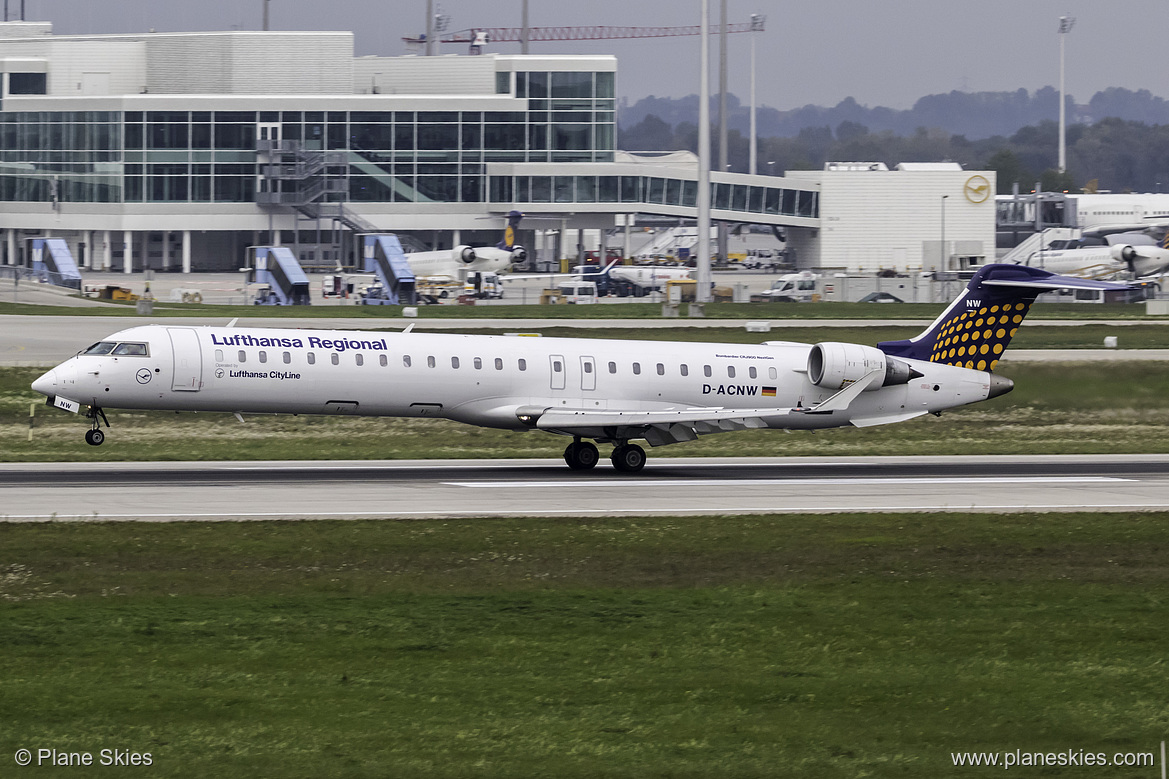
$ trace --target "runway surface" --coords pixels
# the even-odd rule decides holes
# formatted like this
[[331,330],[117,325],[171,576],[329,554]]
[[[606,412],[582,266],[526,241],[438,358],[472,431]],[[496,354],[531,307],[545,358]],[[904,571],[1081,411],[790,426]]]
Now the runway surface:
[[0,519],[8,521],[131,521],[500,517],[505,516],[624,516],[820,512],[939,512],[1136,511],[1169,510],[1169,455],[792,458],[656,458],[638,475],[620,475],[605,462],[591,473],[570,472],[559,460],[156,463],[0,464]]

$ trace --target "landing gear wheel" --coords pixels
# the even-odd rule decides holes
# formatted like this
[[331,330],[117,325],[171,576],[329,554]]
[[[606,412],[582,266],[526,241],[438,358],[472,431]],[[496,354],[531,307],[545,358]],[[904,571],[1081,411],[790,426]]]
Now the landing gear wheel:
[[599,460],[599,453],[596,446],[589,442],[574,442],[567,447],[564,453],[565,462],[573,470],[589,470],[595,467]]
[[647,460],[645,452],[640,446],[633,444],[624,444],[616,447],[612,452],[611,461],[614,467],[619,471],[627,473],[635,473],[641,471]]
[[104,440],[104,433],[99,429],[91,429],[85,433],[85,439],[87,443],[93,446],[100,446]]

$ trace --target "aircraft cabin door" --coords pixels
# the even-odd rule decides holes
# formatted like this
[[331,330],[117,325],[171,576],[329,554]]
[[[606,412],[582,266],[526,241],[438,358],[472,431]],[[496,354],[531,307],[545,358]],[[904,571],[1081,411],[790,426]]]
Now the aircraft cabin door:
[[566,364],[563,355],[550,355],[550,371],[551,381],[550,388],[553,390],[564,390],[566,387]]
[[596,391],[596,367],[594,358],[590,356],[581,356],[580,360],[581,364],[581,391]]
[[171,344],[173,361],[172,391],[199,391],[202,386],[202,363],[201,348],[197,332],[191,328],[167,328]]

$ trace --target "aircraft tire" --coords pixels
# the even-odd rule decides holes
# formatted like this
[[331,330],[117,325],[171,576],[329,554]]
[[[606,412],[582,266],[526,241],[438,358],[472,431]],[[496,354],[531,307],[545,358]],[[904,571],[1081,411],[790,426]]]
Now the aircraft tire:
[[571,470],[589,470],[595,467],[599,460],[599,453],[595,445],[590,442],[574,442],[567,447],[564,453],[564,458]]
[[91,429],[85,433],[85,439],[87,443],[93,446],[100,446],[104,440],[104,433],[99,429]]
[[627,473],[636,473],[642,470],[647,460],[646,452],[640,446],[633,444],[625,444],[616,447],[611,456],[611,462],[616,470]]

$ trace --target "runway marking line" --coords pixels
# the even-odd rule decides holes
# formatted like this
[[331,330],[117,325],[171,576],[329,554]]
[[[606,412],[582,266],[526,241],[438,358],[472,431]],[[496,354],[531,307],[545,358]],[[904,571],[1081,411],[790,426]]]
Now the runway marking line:
[[586,486],[592,487],[637,486],[655,487],[712,486],[736,487],[743,486],[791,486],[882,485],[893,484],[922,485],[1038,484],[1051,485],[1137,482],[1132,478],[1087,476],[1083,477],[887,477],[772,479],[657,479],[638,481],[629,478],[609,479],[604,478],[569,481],[443,481],[441,485],[474,488],[560,488]]

